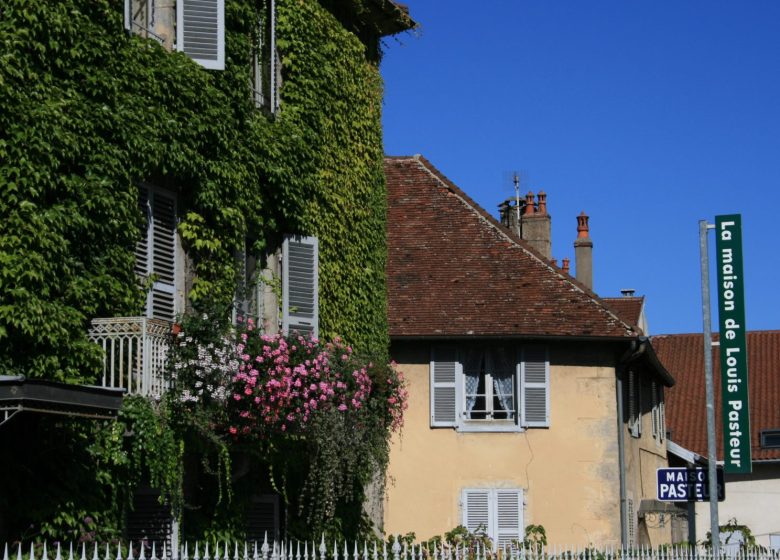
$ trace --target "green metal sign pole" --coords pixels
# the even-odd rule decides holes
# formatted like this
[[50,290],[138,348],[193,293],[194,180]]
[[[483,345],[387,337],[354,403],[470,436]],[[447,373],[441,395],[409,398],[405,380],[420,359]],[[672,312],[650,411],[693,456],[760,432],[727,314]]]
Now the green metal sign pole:
[[725,473],[752,473],[748,395],[748,371],[746,337],[741,223],[741,215],[730,215],[716,216],[716,244],[718,311],[719,317],[721,375],[724,455]]

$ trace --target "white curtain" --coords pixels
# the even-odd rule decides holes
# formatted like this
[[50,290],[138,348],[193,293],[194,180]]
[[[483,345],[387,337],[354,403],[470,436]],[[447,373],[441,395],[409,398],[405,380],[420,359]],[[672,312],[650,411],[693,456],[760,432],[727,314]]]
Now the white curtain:
[[496,347],[492,353],[492,364],[493,370],[491,371],[495,393],[498,395],[499,401],[503,410],[510,412],[514,410],[514,394],[513,387],[514,371],[516,366],[511,356],[511,352],[506,347]]
[[465,359],[463,367],[465,379],[466,405],[466,411],[469,418],[476,402],[476,395],[479,385],[480,377],[483,372],[483,361],[484,353],[483,349],[477,348],[469,348],[466,353]]

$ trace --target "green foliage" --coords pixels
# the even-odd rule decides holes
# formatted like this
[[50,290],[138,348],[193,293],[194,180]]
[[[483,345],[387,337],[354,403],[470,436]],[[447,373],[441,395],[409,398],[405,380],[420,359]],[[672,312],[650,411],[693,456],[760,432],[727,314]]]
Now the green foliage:
[[525,547],[529,547],[533,548],[547,546],[547,538],[546,531],[543,525],[539,524],[530,524],[525,527],[523,543],[521,544]]
[[360,350],[382,355],[387,347],[385,264],[385,201],[380,120],[382,86],[377,67],[366,60],[364,45],[315,0],[279,0],[277,25],[283,77],[282,110],[276,119],[257,111],[250,100],[248,64],[258,8],[254,0],[229,0],[226,4],[226,71],[206,71],[182,54],[167,52],[155,43],[123,32],[121,0],[64,0],[56,3],[8,0],[0,20],[0,217],[0,366],[5,372],[72,382],[94,381],[100,362],[100,351],[85,338],[88,321],[94,317],[139,314],[144,292],[133,276],[133,248],[142,224],[136,185],[144,180],[180,192],[180,233],[197,275],[189,297],[196,306],[207,300],[228,304],[234,293],[234,252],[250,237],[257,252],[278,247],[281,232],[297,232],[318,235],[321,250],[320,313],[322,335],[346,337]]

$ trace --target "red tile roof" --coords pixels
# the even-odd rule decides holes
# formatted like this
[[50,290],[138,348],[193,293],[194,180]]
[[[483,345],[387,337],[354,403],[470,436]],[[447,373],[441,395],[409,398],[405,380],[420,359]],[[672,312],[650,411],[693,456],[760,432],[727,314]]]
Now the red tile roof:
[[644,296],[628,296],[626,297],[605,297],[601,300],[615,311],[621,318],[630,324],[635,326],[639,325],[640,320],[644,304]]
[[[652,336],[652,343],[660,360],[677,381],[676,386],[666,392],[666,411],[667,425],[671,432],[671,440],[688,449],[706,457],[707,448],[705,389],[703,355],[703,334],[681,334],[673,335]],[[755,331],[747,333],[750,419],[752,457],[754,461],[780,459],[780,449],[761,449],[760,444],[760,431],[770,429],[780,429],[780,331]],[[720,380],[719,348],[713,346],[713,362],[715,379],[718,458],[722,460]]]
[[391,337],[444,336],[551,336],[630,337],[638,334],[593,293],[546,259],[491,216],[421,156],[387,157],[385,163],[389,200],[388,217],[388,266],[389,325]]

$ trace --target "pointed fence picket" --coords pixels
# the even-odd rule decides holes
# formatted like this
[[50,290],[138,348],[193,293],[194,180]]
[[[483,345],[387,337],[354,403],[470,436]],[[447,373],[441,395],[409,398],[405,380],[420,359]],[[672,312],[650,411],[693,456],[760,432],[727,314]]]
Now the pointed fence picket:
[[[401,544],[396,540],[389,548],[387,543],[353,542],[351,548],[346,541],[327,546],[324,537],[318,542],[280,541],[268,542],[267,537],[263,542],[205,543],[185,543],[171,550],[164,542],[160,551],[155,543],[104,544],[90,543],[53,543],[29,544],[29,553],[24,553],[20,543],[4,544],[2,560],[715,560],[710,548],[675,545],[656,548],[643,547],[628,549],[610,547],[554,546],[525,547],[507,546],[495,551],[479,544],[469,547],[462,543],[452,546],[446,543],[434,546]],[[771,550],[761,547],[744,548],[722,551],[719,560],[780,560],[780,550]]]

